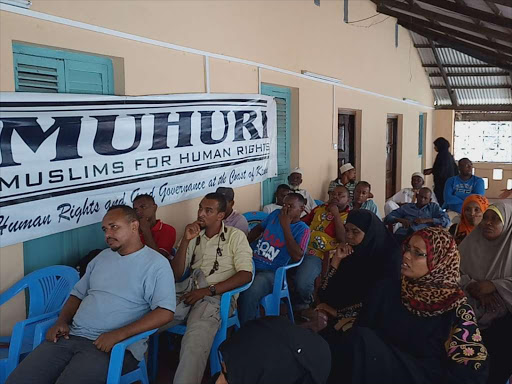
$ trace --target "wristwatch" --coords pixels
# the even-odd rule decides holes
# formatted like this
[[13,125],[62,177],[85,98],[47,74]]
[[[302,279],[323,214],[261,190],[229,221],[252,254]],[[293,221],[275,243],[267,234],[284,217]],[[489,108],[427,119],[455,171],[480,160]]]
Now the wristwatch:
[[215,284],[214,286],[213,284],[209,286],[208,289],[210,292],[211,296],[215,296],[216,294],[216,289]]

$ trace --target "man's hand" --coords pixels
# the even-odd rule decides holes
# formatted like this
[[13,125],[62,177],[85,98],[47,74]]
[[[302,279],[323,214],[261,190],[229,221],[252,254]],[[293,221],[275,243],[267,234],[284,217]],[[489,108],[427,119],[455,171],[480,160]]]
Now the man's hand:
[[483,306],[486,311],[491,312],[495,312],[499,310],[501,306],[501,304],[496,295],[492,294],[485,294],[487,295],[482,295],[479,300],[481,305]]
[[414,223],[418,225],[419,224],[428,224],[432,222],[432,220],[427,218],[416,218],[415,220],[414,218]]
[[189,241],[195,238],[200,235],[201,228],[198,222],[196,221],[186,226],[184,234],[184,238]]
[[99,350],[109,353],[111,351],[115,344],[125,339],[122,334],[117,330],[112,331],[104,333],[99,336],[93,343]]
[[508,198],[512,196],[512,190],[504,189],[502,189],[501,191],[502,193],[498,196],[501,200],[502,199]]
[[487,280],[482,280],[484,281],[478,281],[470,283],[466,288],[469,294],[479,300],[481,300],[483,296],[493,294],[496,290],[496,288],[492,282]]
[[285,207],[284,206],[281,210],[281,211],[279,214],[279,220],[282,227],[289,227],[291,223],[291,219],[289,216],[288,209]]
[[339,208],[336,204],[332,203],[328,205],[327,210],[330,213],[335,216],[339,215]]
[[198,301],[202,299],[206,296],[210,296],[210,292],[208,288],[203,288],[201,289],[197,289],[190,292],[182,296],[181,299],[188,305],[193,305]]
[[433,173],[433,169],[431,168],[429,169],[425,169],[423,172],[424,175],[431,175]]
[[406,229],[410,228],[410,227],[412,224],[409,220],[400,218],[397,218],[396,221],[401,224]]
[[65,339],[69,339],[69,326],[67,323],[56,321],[58,322],[54,325],[47,331],[46,336],[46,340],[56,343],[57,341],[60,337],[64,337]]

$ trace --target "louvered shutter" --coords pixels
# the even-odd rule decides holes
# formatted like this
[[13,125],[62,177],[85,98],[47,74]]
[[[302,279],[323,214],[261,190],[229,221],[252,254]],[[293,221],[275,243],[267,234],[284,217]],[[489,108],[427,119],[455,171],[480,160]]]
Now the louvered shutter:
[[32,92],[55,93],[65,92],[64,65],[64,61],[60,59],[32,56],[14,52],[15,91],[20,92]]
[[262,88],[262,94],[273,96],[276,102],[277,118],[277,163],[278,173],[276,177],[265,180],[262,186],[262,205],[273,203],[275,190],[279,184],[287,184],[287,180],[290,170],[290,159],[291,137],[290,133],[291,99],[291,94],[290,90],[286,88],[267,85],[263,83]]
[[109,83],[109,70],[108,65],[100,63],[71,60],[65,60],[65,69],[66,91],[68,93],[95,94],[111,94],[111,87]]

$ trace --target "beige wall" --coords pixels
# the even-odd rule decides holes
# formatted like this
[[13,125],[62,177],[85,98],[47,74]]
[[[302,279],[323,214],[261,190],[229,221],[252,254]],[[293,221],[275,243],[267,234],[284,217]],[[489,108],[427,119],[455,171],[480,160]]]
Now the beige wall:
[[444,137],[449,142],[452,149],[453,149],[454,130],[455,114],[455,110],[436,110],[433,114],[433,139],[431,143],[436,139],[440,137]]
[[[341,79],[344,84],[399,99],[410,98],[430,107],[433,102],[431,90],[417,53],[406,30],[399,28],[399,48],[394,45],[394,20],[390,18],[369,28],[362,28],[342,23],[343,1],[324,1],[319,8],[310,1],[105,1],[79,0],[70,1],[34,0],[32,10],[165,42],[253,61],[298,73],[307,70]],[[299,77],[228,60],[214,58],[210,60],[210,92],[258,93],[258,81],[292,88],[292,143],[291,164],[305,169],[304,185],[315,198],[325,198],[328,181],[337,175],[337,155],[331,143],[337,141],[333,116],[338,109],[356,110],[361,139],[359,156],[361,177],[371,182],[376,201],[383,210],[385,184],[385,138],[386,118],[389,113],[401,115],[403,129],[401,178],[399,184],[408,185],[412,173],[421,169],[423,160],[417,156],[419,113],[428,113],[426,136],[431,141],[432,110],[419,105],[413,105],[347,88],[335,87],[333,96],[333,86]],[[2,11],[0,15],[0,91],[14,91],[12,48],[13,41],[109,56],[113,58],[116,75],[116,93],[130,95],[204,92],[206,88],[205,61],[202,55],[185,52]],[[22,243],[0,249],[0,292],[23,276],[23,256]],[[175,226],[180,237],[185,224],[195,218],[197,199],[159,208],[158,214],[165,221]],[[260,184],[236,189],[236,205],[239,211],[260,209]],[[0,333],[6,333],[15,321],[23,316],[23,297],[0,310]],[[375,5],[369,1],[350,1],[350,19],[355,20],[375,14]],[[428,146],[423,162],[431,164],[433,150]]]

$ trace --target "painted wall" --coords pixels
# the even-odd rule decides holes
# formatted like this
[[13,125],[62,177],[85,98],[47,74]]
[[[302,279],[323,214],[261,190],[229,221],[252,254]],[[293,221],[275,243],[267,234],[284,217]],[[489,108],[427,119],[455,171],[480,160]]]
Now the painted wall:
[[[371,182],[376,201],[383,210],[385,184],[385,131],[387,113],[401,115],[403,133],[401,150],[402,156],[399,185],[409,185],[411,173],[421,169],[423,163],[432,164],[432,149],[427,144],[424,159],[417,155],[419,113],[427,113],[426,143],[432,142],[432,110],[427,107],[399,102],[404,98],[414,99],[424,105],[432,106],[433,98],[426,75],[407,31],[399,27],[399,46],[395,47],[395,20],[381,16],[359,24],[343,24],[343,1],[322,2],[319,8],[311,1],[132,1],[128,2],[77,0],[72,1],[34,0],[31,10],[61,17],[161,41],[266,64],[297,73],[306,70],[341,79],[343,84],[399,99],[395,100],[351,89],[332,86],[295,76],[223,59],[210,59],[210,92],[258,93],[259,81],[292,88],[292,167],[299,166],[305,171],[304,185],[315,198],[326,198],[327,183],[337,175],[337,154],[332,145],[337,139],[337,109],[359,110],[358,121],[361,130],[360,173],[362,178]],[[135,95],[206,92],[205,59],[200,55],[136,41],[0,10],[0,91],[14,91],[12,43],[19,42],[108,56],[114,59],[117,94]],[[23,276],[23,246],[19,244],[0,249],[0,293]],[[195,219],[198,199],[160,208],[158,214],[161,219],[175,226],[180,237],[185,225]],[[236,206],[239,211],[258,210],[261,197],[259,184],[236,189]],[[14,322],[23,316],[24,301],[22,296],[0,310],[0,333],[7,333]],[[375,5],[368,0],[349,2],[349,20],[357,20],[375,14]],[[367,28],[363,27],[384,20]]]

